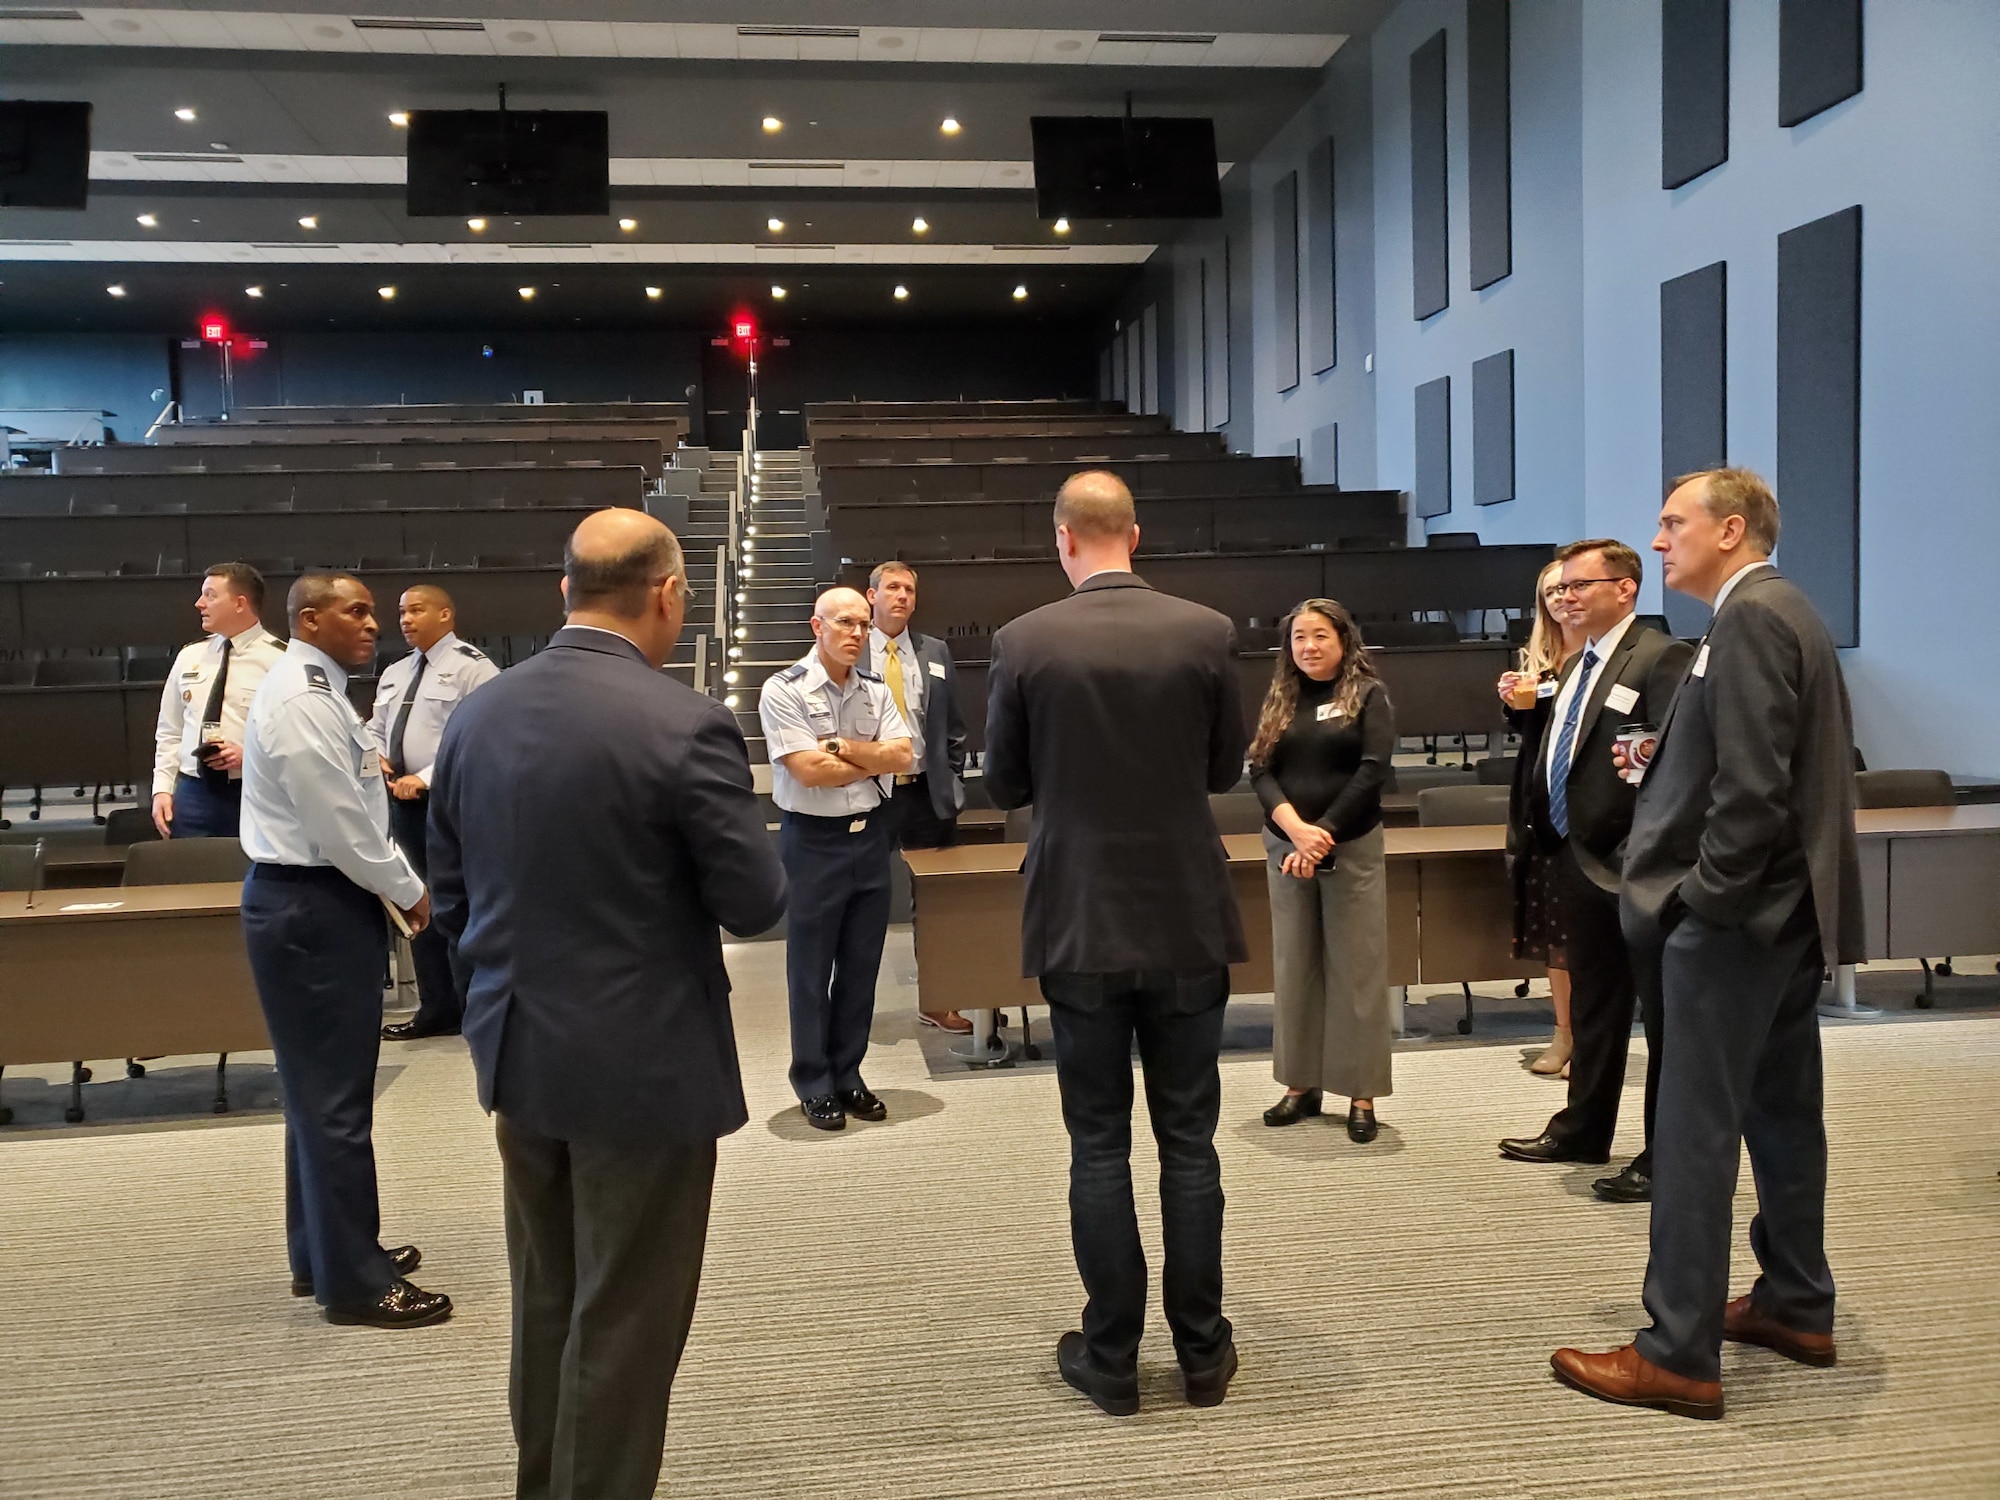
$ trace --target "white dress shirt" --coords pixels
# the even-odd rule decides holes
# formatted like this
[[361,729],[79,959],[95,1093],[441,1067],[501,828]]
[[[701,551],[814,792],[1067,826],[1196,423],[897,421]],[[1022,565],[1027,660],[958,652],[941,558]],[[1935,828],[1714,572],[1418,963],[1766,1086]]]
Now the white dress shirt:
[[[197,776],[203,768],[195,753],[201,741],[202,720],[214,680],[223,658],[224,636],[212,635],[181,649],[163,686],[156,728],[156,749],[152,785],[154,795],[173,793],[178,775]],[[230,667],[221,710],[221,737],[235,744],[243,744],[245,723],[250,704],[270,667],[283,659],[286,644],[257,622],[230,639]],[[231,771],[230,778],[240,778],[240,771]]]
[[1774,566],[1770,559],[1751,563],[1734,574],[1724,583],[1718,592],[1712,606],[1712,615],[1720,611],[1726,599],[1741,580],[1756,570]]
[[251,706],[245,740],[240,842],[255,863],[336,868],[358,885],[408,910],[424,895],[424,884],[388,835],[388,799],[375,740],[346,697],[347,672],[320,649],[296,638],[288,644],[283,659],[269,671]]
[[447,721],[461,700],[499,674],[499,669],[480,651],[449,632],[424,652],[413,651],[384,669],[379,679],[370,726],[380,752],[387,758],[395,724],[420,659],[427,663],[405,726],[403,761],[397,773],[415,776],[428,788],[432,766]]
[[852,668],[844,688],[832,682],[816,647],[800,661],[767,679],[760,692],[759,712],[772,770],[774,803],[784,811],[820,817],[849,817],[867,813],[892,795],[894,776],[866,777],[845,786],[803,787],[781,761],[786,755],[818,748],[829,738],[882,742],[912,737],[885,683],[875,674]]
[[[1544,732],[1545,752],[1545,784],[1552,784],[1556,750],[1570,705],[1579,689],[1583,675],[1579,659],[1578,671],[1572,673],[1552,705],[1550,718]],[[1593,690],[1602,677],[1608,659],[1636,618],[1636,613],[1629,613],[1600,637],[1587,643],[1585,649],[1597,657],[1588,690]]]
[[903,716],[912,740],[913,772],[922,772],[925,755],[924,724],[925,666],[909,638],[907,628],[895,638],[888,637],[878,627],[870,626],[870,659],[875,665],[874,670],[887,686],[888,680],[888,652],[893,649],[897,654],[903,676],[906,711]]

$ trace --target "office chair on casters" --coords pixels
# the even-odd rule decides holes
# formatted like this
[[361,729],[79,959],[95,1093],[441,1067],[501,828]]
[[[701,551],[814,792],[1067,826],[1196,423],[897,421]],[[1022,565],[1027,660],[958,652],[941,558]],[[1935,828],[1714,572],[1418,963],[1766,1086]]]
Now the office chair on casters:
[[[1417,791],[1417,806],[1419,827],[1450,826],[1503,825],[1507,822],[1510,793],[1509,786],[1472,784],[1429,787]],[[1470,1035],[1474,1025],[1474,1000],[1469,981],[1460,981],[1465,1011],[1455,1027],[1461,1035]]]
[[[127,849],[122,882],[124,886],[242,882],[251,864],[237,839],[224,837],[174,839],[132,843]],[[218,1055],[213,1112],[228,1113],[229,1105],[226,1087],[227,1052]],[[144,1059],[126,1058],[126,1077],[135,1079],[145,1077]]]
[[[1883,769],[1855,771],[1856,805],[1858,809],[1949,807],[1956,805],[1956,793],[1948,772],[1932,769]],[[1934,975],[1950,976],[1954,973],[1950,955],[1933,962],[1919,957],[1924,976],[1924,989],[1913,1000],[1918,1008],[1930,1010],[1935,1004]]]
[[[33,893],[42,887],[44,867],[44,845],[41,839],[32,842],[0,845],[0,890]],[[0,1126],[11,1123],[13,1116],[12,1108],[0,1107]],[[80,1081],[73,1081],[73,1088],[80,1093]],[[0,1072],[4,1072],[4,1065],[0,1065]]]

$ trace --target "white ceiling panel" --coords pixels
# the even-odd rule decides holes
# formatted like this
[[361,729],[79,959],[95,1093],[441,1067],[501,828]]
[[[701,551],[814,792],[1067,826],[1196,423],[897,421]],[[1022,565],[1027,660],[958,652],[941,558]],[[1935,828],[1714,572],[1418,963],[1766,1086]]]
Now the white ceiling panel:
[[346,16],[292,14],[288,17],[294,31],[308,50],[319,52],[366,52],[369,47],[361,32],[354,27]]
[[671,24],[658,23],[612,22],[612,42],[619,56],[629,58],[673,58],[679,56],[678,28]]
[[[618,55],[611,24],[607,22],[585,21],[553,21],[548,23],[548,30],[560,55],[571,57],[612,57]],[[497,25],[503,29],[511,27],[511,22],[489,23],[489,32]]]
[[917,61],[929,63],[965,63],[975,61],[983,33],[975,30],[956,28],[927,27],[920,31],[917,42]]

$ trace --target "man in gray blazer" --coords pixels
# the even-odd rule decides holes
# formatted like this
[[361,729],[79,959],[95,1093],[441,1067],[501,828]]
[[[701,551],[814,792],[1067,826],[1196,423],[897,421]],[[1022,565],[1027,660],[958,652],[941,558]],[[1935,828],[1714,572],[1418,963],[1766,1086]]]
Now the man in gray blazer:
[[785,879],[756,803],[744,742],[728,709],[660,671],[679,635],[688,597],[681,549],[667,527],[635,510],[605,509],[581,522],[565,551],[567,623],[545,650],[470,696],[449,720],[433,770],[428,847],[438,923],[450,940],[481,1104],[497,1116],[513,1301],[510,1395],[521,1500],[644,1500],[657,1486],[672,1381],[694,1314],[719,1139],[747,1121],[718,925],[742,936],[770,928],[784,912]]
[[1247,738],[1236,679],[1234,626],[1214,610],[1154,591],[1131,571],[1138,534],[1130,492],[1116,476],[1096,470],[1071,477],[1059,493],[1056,510],[1058,557],[1076,592],[1008,623],[993,639],[985,775],[997,808],[1033,807],[1022,920],[1023,974],[1038,976],[1050,1006],[1065,1127],[1071,1139],[1070,1207],[1073,1247],[1087,1296],[1081,1331],[1064,1334],[1057,1348],[1061,1377],[1110,1415],[1138,1410],[1137,1351],[1145,1322],[1148,1272],[1136,1221],[1129,1163],[1135,1038],[1161,1167],[1165,1308],[1190,1404],[1219,1404],[1238,1365],[1230,1321],[1222,1314],[1222,1184],[1213,1140],[1221,1092],[1217,1061],[1231,965],[1247,952],[1224,854],[1207,799],[1239,781]]
[[[1826,1150],[1817,1002],[1826,969],[1861,958],[1863,925],[1854,820],[1852,717],[1833,642],[1807,598],[1769,564],[1779,533],[1778,503],[1758,476],[1724,468],[1688,476],[1667,496],[1656,541],[1668,586],[1713,604],[1714,616],[1662,726],[1657,748],[1643,775],[1624,858],[1621,916],[1641,985],[1657,985],[1664,1016],[1649,1260],[1643,1298],[1652,1322],[1632,1344],[1603,1355],[1558,1349],[1551,1362],[1558,1379],[1599,1398],[1710,1419],[1724,1414],[1719,1352],[1723,1339],[1760,1344],[1806,1365],[1833,1365],[1834,1286],[1824,1251]],[[1741,1146],[1747,1145],[1760,1203],[1749,1236],[1762,1273],[1748,1295],[1728,1301],[1733,1202]]]

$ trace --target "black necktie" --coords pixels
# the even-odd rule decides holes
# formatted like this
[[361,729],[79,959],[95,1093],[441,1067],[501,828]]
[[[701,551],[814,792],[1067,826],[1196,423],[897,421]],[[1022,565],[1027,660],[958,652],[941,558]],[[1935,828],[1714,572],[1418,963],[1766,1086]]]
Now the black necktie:
[[399,705],[389,738],[389,760],[399,776],[407,773],[404,763],[404,741],[407,724],[415,698],[427,665],[427,656],[419,652],[418,664],[405,695]]
[[230,665],[233,643],[230,639],[224,637],[220,666],[212,684],[202,718],[202,724],[217,723],[221,720]]

